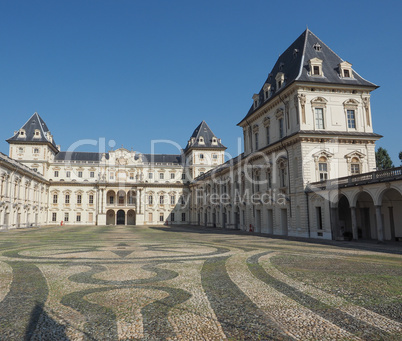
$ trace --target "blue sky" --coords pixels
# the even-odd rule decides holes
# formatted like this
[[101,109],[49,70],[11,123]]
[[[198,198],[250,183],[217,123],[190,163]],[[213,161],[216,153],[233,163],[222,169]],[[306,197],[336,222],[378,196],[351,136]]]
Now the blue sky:
[[[6,140],[36,111],[44,119],[58,144],[65,150],[77,140],[103,138],[116,141],[116,145],[146,153],[151,151],[151,139],[172,139],[183,147],[197,125],[204,119],[228,148],[230,155],[237,155],[238,138],[242,136],[241,128],[235,126],[247,112],[252,102],[251,96],[259,90],[279,55],[308,27],[340,56],[353,64],[353,68],[365,78],[381,87],[371,94],[374,131],[385,136],[376,144],[388,150],[395,164],[399,165],[398,153],[402,150],[401,135],[402,117],[400,107],[401,82],[402,28],[402,1],[285,1],[127,1],[116,0],[104,1],[38,1],[0,0],[0,12],[1,62],[0,67],[0,138],[0,151],[9,154]],[[175,147],[159,143],[154,151],[158,153],[178,153]],[[87,145],[80,150],[97,151],[94,147]]]

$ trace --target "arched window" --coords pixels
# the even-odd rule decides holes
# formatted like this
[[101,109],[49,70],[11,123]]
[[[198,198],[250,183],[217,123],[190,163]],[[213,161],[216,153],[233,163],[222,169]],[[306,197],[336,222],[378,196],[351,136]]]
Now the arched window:
[[327,158],[323,156],[322,155],[319,159],[318,167],[319,173],[319,181],[324,181],[328,179],[328,169]]
[[360,161],[357,157],[353,157],[351,161],[351,174],[353,175],[362,173],[361,172],[360,165]]

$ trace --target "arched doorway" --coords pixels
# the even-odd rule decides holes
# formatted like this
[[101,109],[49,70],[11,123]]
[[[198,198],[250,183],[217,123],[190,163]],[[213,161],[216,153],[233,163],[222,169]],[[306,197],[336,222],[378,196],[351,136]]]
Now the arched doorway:
[[119,210],[118,212],[117,210],[117,215],[116,224],[119,225],[125,225],[125,211],[123,210]]
[[136,223],[136,218],[135,211],[133,210],[129,210],[127,213],[127,225],[135,225]]
[[350,205],[348,200],[346,196],[342,195],[341,196],[338,202],[338,220],[337,233],[337,237],[344,237],[350,239],[351,239],[353,235],[352,232],[352,225],[351,214]]
[[402,237],[402,196],[400,192],[393,188],[388,188],[383,192],[382,196],[381,209],[383,222],[384,232],[384,240],[391,240],[395,241]]
[[107,214],[106,220],[106,224],[109,225],[114,225],[115,223],[115,212],[112,210],[108,210],[106,216]]
[[356,202],[356,216],[357,226],[358,238],[367,239],[377,239],[377,234],[375,221],[376,221],[375,213],[375,209],[373,200],[369,193],[365,192],[358,193],[358,196]]

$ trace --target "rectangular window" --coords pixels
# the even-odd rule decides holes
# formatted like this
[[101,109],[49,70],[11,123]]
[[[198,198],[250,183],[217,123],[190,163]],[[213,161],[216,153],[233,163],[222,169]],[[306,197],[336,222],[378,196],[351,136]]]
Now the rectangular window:
[[148,202],[151,206],[153,203],[153,196],[151,195],[150,194],[148,198]]
[[109,203],[112,204],[114,203],[114,196],[110,196],[109,199]]
[[284,129],[283,122],[283,118],[280,118],[279,121],[279,137],[282,138],[284,137]]
[[214,154],[212,155],[213,159],[218,159],[218,155],[216,154]]
[[94,196],[92,195],[93,194],[89,195],[89,204],[93,204],[94,200]]
[[349,70],[344,70],[344,77],[350,77],[350,74]]
[[82,196],[83,195],[79,194],[77,196],[77,204],[81,204],[82,202]]
[[65,213],[64,217],[64,221],[67,222],[69,221],[69,213]]
[[172,222],[175,220],[175,214],[173,213],[171,213],[170,217]]
[[93,171],[90,172],[90,177],[93,178],[94,178],[95,174],[95,172]]
[[78,171],[78,177],[81,178],[82,178],[83,174],[83,172],[82,171]]
[[71,195],[67,194],[65,196],[65,203],[68,204],[70,203],[70,196]]
[[162,223],[164,221],[164,217],[163,213],[160,213],[160,219],[159,219]]
[[271,127],[267,126],[266,129],[266,144],[269,145],[270,143],[270,133],[269,128]]
[[173,194],[170,198],[170,204],[173,205],[175,204],[175,197]]
[[77,213],[76,220],[77,222],[81,222],[81,213]]
[[185,222],[186,220],[186,214],[184,213],[182,213],[182,222]]
[[55,178],[59,177],[59,171],[54,171],[54,177],[57,177]]
[[281,187],[285,187],[286,182],[285,173],[285,169],[281,169],[280,171],[281,183]]
[[56,222],[57,220],[57,214],[58,213],[54,212],[52,214],[52,222]]
[[356,174],[360,174],[360,165],[356,163],[353,164],[352,162],[351,167],[351,173],[352,175]]
[[58,200],[58,196],[59,195],[55,194],[53,196],[53,204],[57,204]]
[[186,179],[186,177],[185,173],[182,173],[182,175],[181,179],[184,180]]
[[159,173],[159,177],[161,180],[164,179],[164,173]]
[[327,163],[320,162],[319,165],[319,171],[320,181],[324,181],[328,179],[327,164]]
[[267,186],[268,188],[266,189],[270,189],[272,186],[272,177],[271,172],[267,172]]
[[185,200],[184,196],[181,196],[180,198],[180,202],[183,206],[185,204]]
[[111,173],[109,177],[112,181],[114,179],[114,175]]
[[323,108],[315,108],[315,115],[316,129],[324,129],[324,123]]
[[202,154],[200,154],[199,157],[200,159],[204,159],[204,155]]
[[131,179],[129,180],[134,180],[134,173],[130,173],[129,178]]
[[69,178],[71,177],[71,172],[70,171],[66,171],[66,177]]
[[37,154],[39,153],[39,149],[38,148],[34,148],[34,153]]
[[162,194],[160,197],[159,203],[160,201],[160,204],[164,204],[164,197]]
[[255,133],[255,149],[258,150],[259,148],[258,140],[259,136],[259,134],[257,133]]
[[322,216],[322,211],[321,207],[316,207],[316,217],[317,225],[317,229],[323,229]]
[[172,175],[170,177],[171,179],[175,179],[175,174],[173,173],[169,174]]
[[347,116],[348,124],[348,128],[352,128],[352,129],[356,128],[355,115],[355,110],[347,110]]
[[313,66],[313,74],[316,75],[320,75],[320,70],[319,66]]
[[148,178],[151,179],[153,178],[153,173],[148,173]]

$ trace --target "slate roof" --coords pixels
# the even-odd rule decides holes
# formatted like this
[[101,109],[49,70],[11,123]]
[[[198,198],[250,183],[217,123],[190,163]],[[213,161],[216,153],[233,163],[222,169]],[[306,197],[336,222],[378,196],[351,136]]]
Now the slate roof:
[[[205,148],[227,149],[219,140],[214,134],[205,121],[203,120],[197,127],[194,131],[190,138],[189,142],[184,150],[185,152],[192,148],[207,149]],[[212,138],[216,138],[217,142],[212,145]],[[199,142],[200,137],[203,137],[204,143]]]
[[[294,82],[310,82],[326,84],[340,84],[354,86],[365,86],[377,88],[378,86],[362,78],[356,71],[352,69],[353,77],[347,78],[341,78],[339,75],[339,64],[344,61],[312,32],[307,28],[280,56],[268,76],[263,86],[258,94],[260,106],[256,108],[252,105],[247,114],[238,125],[253,114],[252,113],[262,105],[270,101],[291,84]],[[322,67],[323,77],[309,76],[309,59],[318,58],[322,60]],[[280,72],[284,73],[285,83],[280,89],[276,89],[276,75]],[[271,98],[264,102],[264,92],[263,88],[266,83],[270,84],[272,93]],[[321,48],[317,51],[314,47],[317,43]]]
[[[102,158],[102,153],[92,152],[59,152],[55,157],[55,161],[88,161],[99,162]],[[106,157],[108,160],[108,153]]]
[[[57,148],[54,139],[52,141],[47,138],[46,133],[50,132],[46,124],[40,116],[35,112],[21,128],[25,130],[24,136],[21,136],[18,130],[15,135],[7,140],[5,141],[9,142],[14,142],[19,141],[17,142],[38,143],[45,143],[50,144],[57,152]],[[40,137],[34,137],[35,131],[36,129],[41,132]]]
[[181,155],[167,154],[141,154],[143,163],[144,162],[159,163],[171,163],[180,164],[182,160],[182,159]]
[[[102,153],[92,152],[59,152],[55,157],[55,161],[79,161],[100,162],[102,158]],[[135,154],[135,160],[141,159],[142,162],[149,163],[168,163],[181,164],[182,159],[181,155],[163,154]],[[109,154],[105,152],[106,159],[109,159]]]

